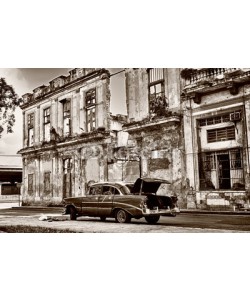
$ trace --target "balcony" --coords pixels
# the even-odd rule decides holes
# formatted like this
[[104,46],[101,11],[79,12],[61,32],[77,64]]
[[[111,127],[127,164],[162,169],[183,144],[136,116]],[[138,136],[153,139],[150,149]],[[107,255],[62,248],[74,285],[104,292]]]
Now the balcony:
[[217,91],[221,89],[229,89],[231,94],[236,95],[238,92],[240,86],[247,83],[250,83],[250,68],[246,68],[242,69],[238,68],[211,68],[193,69],[182,69],[181,74],[183,81],[183,90],[184,94],[190,94],[194,93],[196,98],[197,94],[202,94]]
[[181,76],[184,80],[184,85],[186,86],[195,84],[204,81],[209,81],[236,78],[243,75],[250,75],[250,68],[241,69],[237,68],[204,68],[200,69],[182,69],[181,74]]

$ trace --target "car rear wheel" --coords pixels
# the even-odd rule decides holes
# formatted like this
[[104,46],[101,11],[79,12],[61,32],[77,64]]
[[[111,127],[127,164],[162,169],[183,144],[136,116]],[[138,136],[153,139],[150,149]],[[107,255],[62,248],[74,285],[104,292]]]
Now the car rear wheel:
[[131,216],[125,211],[121,209],[118,209],[116,212],[115,218],[118,223],[126,223],[130,222],[131,218]]
[[74,207],[70,207],[70,220],[76,220],[77,215],[76,210]]
[[146,216],[145,219],[149,224],[155,224],[159,221],[160,217],[161,216]]
[[106,217],[102,217],[104,216],[100,217],[100,220],[104,222],[105,220],[106,222]]

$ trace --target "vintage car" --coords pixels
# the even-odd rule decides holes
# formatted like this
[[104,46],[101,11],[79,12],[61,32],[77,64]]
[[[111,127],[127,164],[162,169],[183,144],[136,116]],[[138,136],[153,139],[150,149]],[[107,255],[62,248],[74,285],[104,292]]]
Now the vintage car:
[[138,178],[134,184],[104,182],[102,183],[95,183],[90,186],[87,195],[82,197],[72,197],[64,199],[65,210],[65,214],[70,214],[70,219],[75,221],[78,216],[88,216],[99,217],[103,222],[108,218],[115,218],[116,221],[120,223],[128,223],[132,218],[139,219],[144,217],[148,223],[152,224],[157,223],[161,215],[176,216],[180,211],[177,205],[177,197],[171,194],[171,185],[168,181],[160,179]]

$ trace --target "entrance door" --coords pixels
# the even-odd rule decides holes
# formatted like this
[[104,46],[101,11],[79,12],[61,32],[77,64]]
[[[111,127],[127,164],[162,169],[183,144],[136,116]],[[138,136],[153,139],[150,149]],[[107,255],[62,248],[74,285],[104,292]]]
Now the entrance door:
[[63,198],[71,197],[72,195],[72,179],[71,181],[72,175],[72,159],[70,158],[63,160]]
[[220,154],[222,155],[217,155],[219,171],[218,178],[219,176],[219,188],[222,189],[229,189],[231,188],[230,169],[230,163],[229,154]]

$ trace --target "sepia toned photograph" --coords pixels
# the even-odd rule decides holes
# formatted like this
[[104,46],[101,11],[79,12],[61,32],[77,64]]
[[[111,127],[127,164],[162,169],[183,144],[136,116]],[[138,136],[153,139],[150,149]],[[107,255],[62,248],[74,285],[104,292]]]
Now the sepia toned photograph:
[[250,131],[249,127],[250,69],[246,68],[75,68],[69,69],[24,68],[0,69],[1,86],[0,212],[0,232],[94,233],[189,233],[250,232],[250,202],[249,155]]
[[248,31],[249,10],[244,0],[232,1],[165,0],[145,1],[86,0],[56,1],[9,0],[1,1],[0,102],[0,214],[1,296],[4,300],[17,299],[70,299],[82,297],[88,299],[126,300],[131,298],[147,300],[169,298],[173,300],[248,299],[248,258],[250,223],[250,80]]

